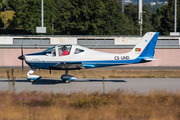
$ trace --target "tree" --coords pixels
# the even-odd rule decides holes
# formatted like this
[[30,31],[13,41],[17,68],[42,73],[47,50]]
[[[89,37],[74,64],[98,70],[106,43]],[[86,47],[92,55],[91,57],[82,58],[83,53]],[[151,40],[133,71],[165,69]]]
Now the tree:
[[[14,22],[15,22],[18,27],[21,27],[26,30],[29,31],[34,34],[36,33],[36,27],[41,26],[41,0],[10,0],[9,3],[11,7],[16,13],[16,17]],[[47,34],[52,34],[52,30],[50,26],[51,26],[52,22],[52,18],[53,20],[55,17],[55,2],[53,1],[45,0],[44,3],[44,26],[47,27]]]
[[[0,0],[0,12],[2,12],[6,11],[8,7],[8,0]],[[0,27],[3,27],[3,25],[5,29],[5,25],[2,21],[2,17],[0,20]],[[4,13],[2,13],[2,14],[3,14]],[[2,16],[2,15],[1,14],[1,16]],[[7,15],[6,14],[6,16],[7,16]]]
[[[138,7],[137,5],[129,4],[127,5],[125,5],[125,12],[124,12],[127,17],[131,20],[130,24],[133,24],[133,28],[132,28],[133,30],[131,34],[134,35],[132,34],[136,35],[139,35],[140,30],[140,26],[138,20]],[[142,12],[143,18],[142,16],[143,20],[143,26],[142,31],[143,29],[143,34],[147,33],[145,32],[153,31],[154,29],[154,27],[152,25],[152,17],[153,13],[148,9],[146,5],[144,5],[143,8],[143,14]]]
[[140,27],[138,21],[138,6],[136,5],[131,4],[127,4],[126,6],[125,4],[124,11],[125,15],[127,16],[129,20],[129,24],[133,25],[131,26],[134,26],[127,29],[131,29],[131,33],[129,34],[134,35],[139,35],[139,33],[140,29],[139,31]]
[[121,5],[117,3],[119,2],[116,0],[90,0],[92,1],[87,0],[81,1],[83,0],[68,0],[64,1],[61,1],[61,5],[59,5],[58,9],[59,13],[57,18],[56,21],[56,27],[60,32],[60,34],[79,35],[103,35],[124,34],[128,34],[129,32],[130,31],[126,31],[128,25],[129,25],[128,21],[129,21],[121,12]]
[[[169,0],[168,3],[168,5],[165,5],[161,7],[158,9],[157,10],[156,14],[154,18],[154,25],[156,30],[160,32],[160,34],[165,35],[169,35],[169,33],[174,31],[174,3],[175,5],[174,0]],[[177,12],[177,31],[180,31],[180,15],[179,10],[180,12],[180,5],[179,7],[180,1],[180,0],[178,0],[177,3],[178,4],[177,7],[178,5]]]
[[106,32],[107,36],[108,34],[110,35],[114,34],[119,35],[126,35],[132,33],[132,29],[130,29],[134,27],[130,24],[130,20],[123,14],[125,13],[121,13],[122,9],[120,4],[117,3],[117,0],[103,0],[103,1],[105,5],[105,10],[106,12],[103,17],[105,21],[103,25],[104,28],[102,29]]
[[4,11],[4,8],[8,6],[8,0],[0,0],[0,10]]
[[146,5],[144,5],[143,8],[143,34],[145,34],[147,32],[154,31],[154,28],[152,22],[153,16],[153,12],[148,9]]
[[177,3],[178,4],[177,11],[177,31],[180,32],[180,11],[179,13],[180,9],[180,0],[178,0]]
[[153,26],[155,31],[160,32],[160,34],[163,34],[164,28],[162,26],[162,22],[164,18],[164,14],[165,15],[167,10],[166,10],[168,6],[169,5],[165,5],[161,6],[161,7],[157,9],[156,14],[153,15],[153,21],[152,19],[153,23]]
[[15,12],[13,11],[3,11],[5,12],[0,12],[0,18],[2,19],[2,23],[4,23],[4,27],[6,27],[3,29],[6,29],[9,25],[11,21],[12,21],[15,16]]
[[165,12],[167,14],[164,14],[162,21],[163,34],[168,35],[169,35],[170,31],[172,32],[174,28],[174,18],[173,20],[174,16],[174,0],[169,0],[168,5],[168,6]]

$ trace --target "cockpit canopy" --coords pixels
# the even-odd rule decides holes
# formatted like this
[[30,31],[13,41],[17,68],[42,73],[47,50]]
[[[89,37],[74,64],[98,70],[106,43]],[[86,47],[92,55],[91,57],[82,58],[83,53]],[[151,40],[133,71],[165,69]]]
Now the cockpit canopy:
[[[59,56],[63,55],[64,50],[65,51],[67,56],[68,55],[70,54],[72,45],[58,45],[58,55],[59,53],[58,57]],[[54,46],[52,47],[47,49],[42,52],[44,53],[48,56],[56,56],[57,52],[56,51],[56,46]]]

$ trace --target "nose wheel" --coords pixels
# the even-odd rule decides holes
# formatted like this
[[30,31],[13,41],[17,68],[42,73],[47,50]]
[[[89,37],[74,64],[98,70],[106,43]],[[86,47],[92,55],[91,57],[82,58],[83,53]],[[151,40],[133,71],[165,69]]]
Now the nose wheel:
[[27,73],[28,78],[27,76],[27,80],[31,82],[35,82],[37,80],[41,78],[41,76],[36,75],[32,75],[36,69],[32,69],[28,71],[30,72]]

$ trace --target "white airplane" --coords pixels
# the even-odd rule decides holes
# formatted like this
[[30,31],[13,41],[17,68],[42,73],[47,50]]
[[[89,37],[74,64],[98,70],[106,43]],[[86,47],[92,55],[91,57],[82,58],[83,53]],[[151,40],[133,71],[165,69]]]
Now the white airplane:
[[65,74],[61,76],[62,81],[65,82],[69,82],[76,79],[74,76],[68,75],[68,70],[73,70],[86,68],[91,68],[102,67],[120,65],[134,64],[141,63],[149,62],[153,60],[158,60],[153,57],[154,55],[156,43],[158,38],[159,34],[158,32],[147,32],[143,37],[130,52],[121,54],[113,53],[108,53],[96,51],[88,48],[73,44],[69,44],[57,45],[47,49],[41,52],[23,55],[23,51],[21,46],[22,55],[18,57],[22,62],[22,67],[23,65],[23,59],[29,65],[31,69],[27,74],[27,79],[32,82],[33,82],[41,78],[41,76],[36,75],[32,75],[36,69],[47,69],[51,71],[52,70],[65,70]]

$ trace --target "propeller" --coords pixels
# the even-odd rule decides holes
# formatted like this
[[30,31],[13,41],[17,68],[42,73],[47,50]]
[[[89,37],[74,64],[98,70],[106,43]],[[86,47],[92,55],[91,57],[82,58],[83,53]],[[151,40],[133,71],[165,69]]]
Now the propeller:
[[23,51],[23,47],[21,43],[21,56],[18,57],[18,59],[22,60],[22,74],[23,76],[24,64],[24,58]]

